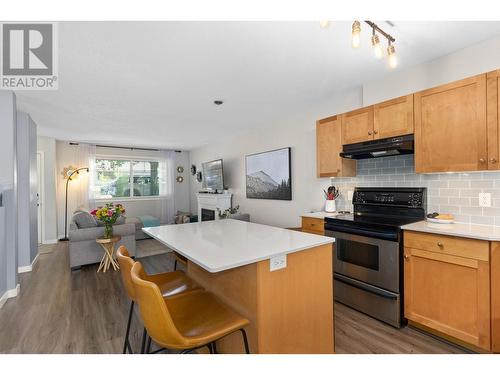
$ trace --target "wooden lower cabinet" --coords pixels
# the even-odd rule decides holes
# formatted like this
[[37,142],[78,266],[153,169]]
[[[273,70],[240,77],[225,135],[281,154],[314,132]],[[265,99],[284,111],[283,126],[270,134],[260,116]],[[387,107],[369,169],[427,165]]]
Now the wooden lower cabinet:
[[496,353],[500,353],[500,242],[491,242],[490,268],[491,280],[491,325],[492,351]]
[[[489,242],[454,237],[411,232],[405,232],[404,265],[404,301],[405,317],[410,321],[463,343],[468,344],[486,351],[491,351],[490,280]],[[473,251],[463,251],[471,247]]]
[[307,217],[306,216],[302,216],[302,232],[305,232],[315,234],[324,235],[324,219]]

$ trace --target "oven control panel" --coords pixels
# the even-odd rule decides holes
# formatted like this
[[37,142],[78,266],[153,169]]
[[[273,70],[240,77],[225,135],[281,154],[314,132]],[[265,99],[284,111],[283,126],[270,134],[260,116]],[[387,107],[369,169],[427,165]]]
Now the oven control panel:
[[357,188],[354,193],[353,198],[353,204],[388,206],[394,206],[414,208],[422,208],[425,203],[425,188]]

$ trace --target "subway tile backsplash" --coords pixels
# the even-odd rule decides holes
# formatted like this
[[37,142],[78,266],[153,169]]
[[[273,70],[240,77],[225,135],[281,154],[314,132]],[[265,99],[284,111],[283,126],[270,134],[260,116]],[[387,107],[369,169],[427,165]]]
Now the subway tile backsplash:
[[[340,188],[341,194],[337,203],[337,210],[353,210],[352,203],[347,200],[347,192],[355,187],[427,187],[427,212],[433,212],[450,213],[454,215],[457,222],[480,224],[500,225],[500,172],[443,173],[439,174],[414,174],[414,155],[401,155],[396,156],[374,159],[366,159],[357,161],[357,177],[349,178],[336,178],[332,179],[333,184]],[[491,193],[492,207],[479,207],[479,196],[481,192]]]

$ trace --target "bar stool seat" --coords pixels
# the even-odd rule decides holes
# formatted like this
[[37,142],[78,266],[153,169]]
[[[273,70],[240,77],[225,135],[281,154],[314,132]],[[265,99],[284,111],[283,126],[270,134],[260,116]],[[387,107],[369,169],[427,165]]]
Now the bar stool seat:
[[231,333],[239,330],[250,323],[248,319],[244,318],[222,303],[211,293],[203,291],[194,292],[182,295],[178,295],[165,299],[165,302],[177,329],[186,341],[185,345],[193,347],[199,347],[215,341]]

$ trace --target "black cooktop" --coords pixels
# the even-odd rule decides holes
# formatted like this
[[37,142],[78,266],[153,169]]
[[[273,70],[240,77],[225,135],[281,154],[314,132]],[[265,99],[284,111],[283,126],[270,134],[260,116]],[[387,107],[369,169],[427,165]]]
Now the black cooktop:
[[423,220],[425,217],[426,195],[426,189],[419,187],[389,187],[367,188],[361,187],[355,189],[352,202],[354,209],[354,213],[350,214],[342,214],[325,218],[327,224],[338,226],[364,228],[372,230],[387,231],[392,231],[397,230],[402,226],[411,223]]

